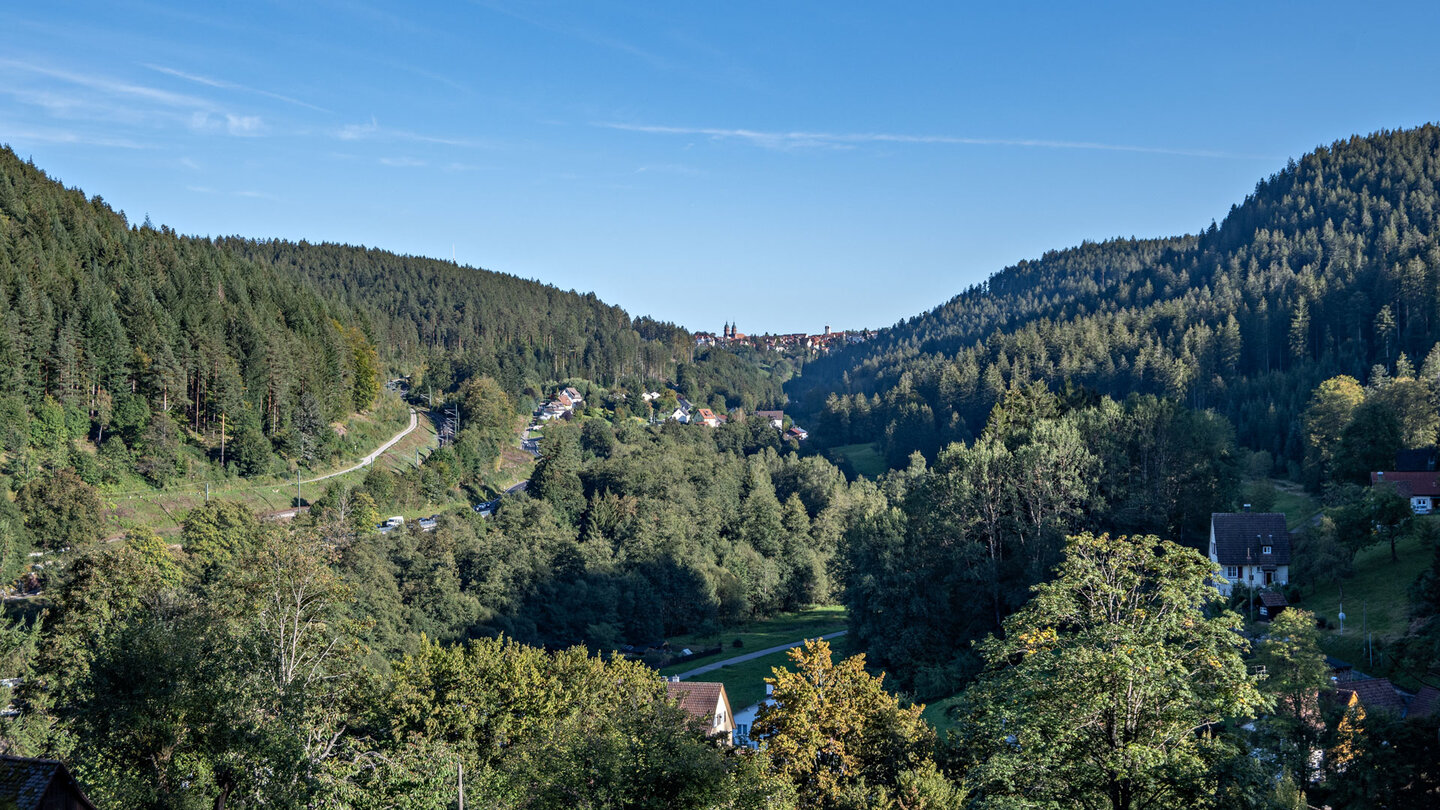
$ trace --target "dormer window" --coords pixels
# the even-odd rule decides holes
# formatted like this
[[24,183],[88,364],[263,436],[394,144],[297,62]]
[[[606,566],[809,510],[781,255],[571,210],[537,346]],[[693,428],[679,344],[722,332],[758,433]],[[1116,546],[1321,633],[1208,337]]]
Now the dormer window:
[[1262,546],[1262,553],[1265,555],[1271,555],[1273,552],[1273,547],[1269,545]]

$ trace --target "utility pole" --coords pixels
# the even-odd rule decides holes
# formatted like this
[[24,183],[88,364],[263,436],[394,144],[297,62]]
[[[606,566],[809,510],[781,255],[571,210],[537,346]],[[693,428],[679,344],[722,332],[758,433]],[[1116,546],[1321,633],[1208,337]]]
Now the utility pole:
[[300,471],[297,467],[296,476],[296,482],[297,490],[296,503],[297,511],[302,506],[301,491],[301,482]]
[[460,763],[458,767],[457,785],[458,797],[458,810],[464,810],[464,796],[463,773],[463,763]]
[[1343,608],[1343,583],[1339,587],[1339,608],[1338,617],[1340,624],[1340,635],[1343,635],[1344,631],[1344,624],[1346,617]]
[[210,501],[210,494],[211,486],[207,481],[206,486],[206,503],[208,504]]
[[221,454],[220,458],[222,470],[225,468],[225,450],[226,446],[225,441],[225,415],[222,410],[221,450]]

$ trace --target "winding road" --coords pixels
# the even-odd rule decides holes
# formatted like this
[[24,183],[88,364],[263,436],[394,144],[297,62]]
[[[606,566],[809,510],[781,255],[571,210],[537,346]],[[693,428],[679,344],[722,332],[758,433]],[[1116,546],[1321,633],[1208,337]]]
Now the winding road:
[[308,484],[343,475],[358,470],[371,464],[383,454],[410,433],[414,431],[418,424],[417,412],[413,407],[410,411],[410,423],[408,427],[395,435],[375,450],[351,467],[310,479],[301,481],[301,484]]
[[[680,674],[676,677],[682,681],[692,677],[705,674],[719,669],[790,649],[800,646],[811,639],[803,639],[791,643],[779,645],[727,659],[700,667]],[[848,630],[841,630],[819,636],[819,639],[826,640],[845,635]]]

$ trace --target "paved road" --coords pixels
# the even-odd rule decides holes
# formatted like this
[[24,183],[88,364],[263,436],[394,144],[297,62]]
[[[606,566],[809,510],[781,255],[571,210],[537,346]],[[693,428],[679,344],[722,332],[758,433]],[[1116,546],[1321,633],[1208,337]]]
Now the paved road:
[[[709,673],[728,666],[745,662],[768,655],[801,646],[808,638],[797,641],[768,648],[699,667],[695,669],[682,673],[677,676],[682,681],[698,675]],[[818,638],[827,640],[847,634],[848,630],[842,630],[819,636]]]
[[529,482],[527,479],[526,481],[522,481],[507,489],[506,494],[516,493],[527,490]]
[[410,412],[410,422],[407,428],[398,433],[374,451],[365,457],[358,463],[348,468],[300,482],[304,484],[312,483],[343,475],[358,470],[371,464],[381,455],[392,447],[407,435],[415,430],[418,424],[417,412],[412,408]]

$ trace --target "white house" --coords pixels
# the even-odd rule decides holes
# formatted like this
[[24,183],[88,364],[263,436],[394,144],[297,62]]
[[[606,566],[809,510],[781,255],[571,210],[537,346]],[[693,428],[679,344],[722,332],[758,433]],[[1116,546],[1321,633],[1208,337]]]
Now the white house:
[[782,429],[784,417],[783,411],[777,410],[756,410],[755,416],[766,420],[770,425],[776,429]]
[[705,722],[710,736],[721,739],[730,744],[734,742],[735,721],[723,684],[716,682],[681,682],[675,678],[666,680],[665,684],[668,697],[676,701],[682,709],[692,716]]
[[1371,472],[1371,486],[1393,485],[1398,493],[1407,498],[1414,514],[1419,515],[1431,514],[1440,500],[1440,473],[1429,471],[1406,472],[1402,471]]
[[1254,588],[1265,588],[1287,584],[1291,552],[1290,537],[1283,513],[1246,513],[1213,513],[1210,532],[1209,559],[1220,566],[1224,580],[1215,583],[1222,594],[1229,596],[1236,584]]

